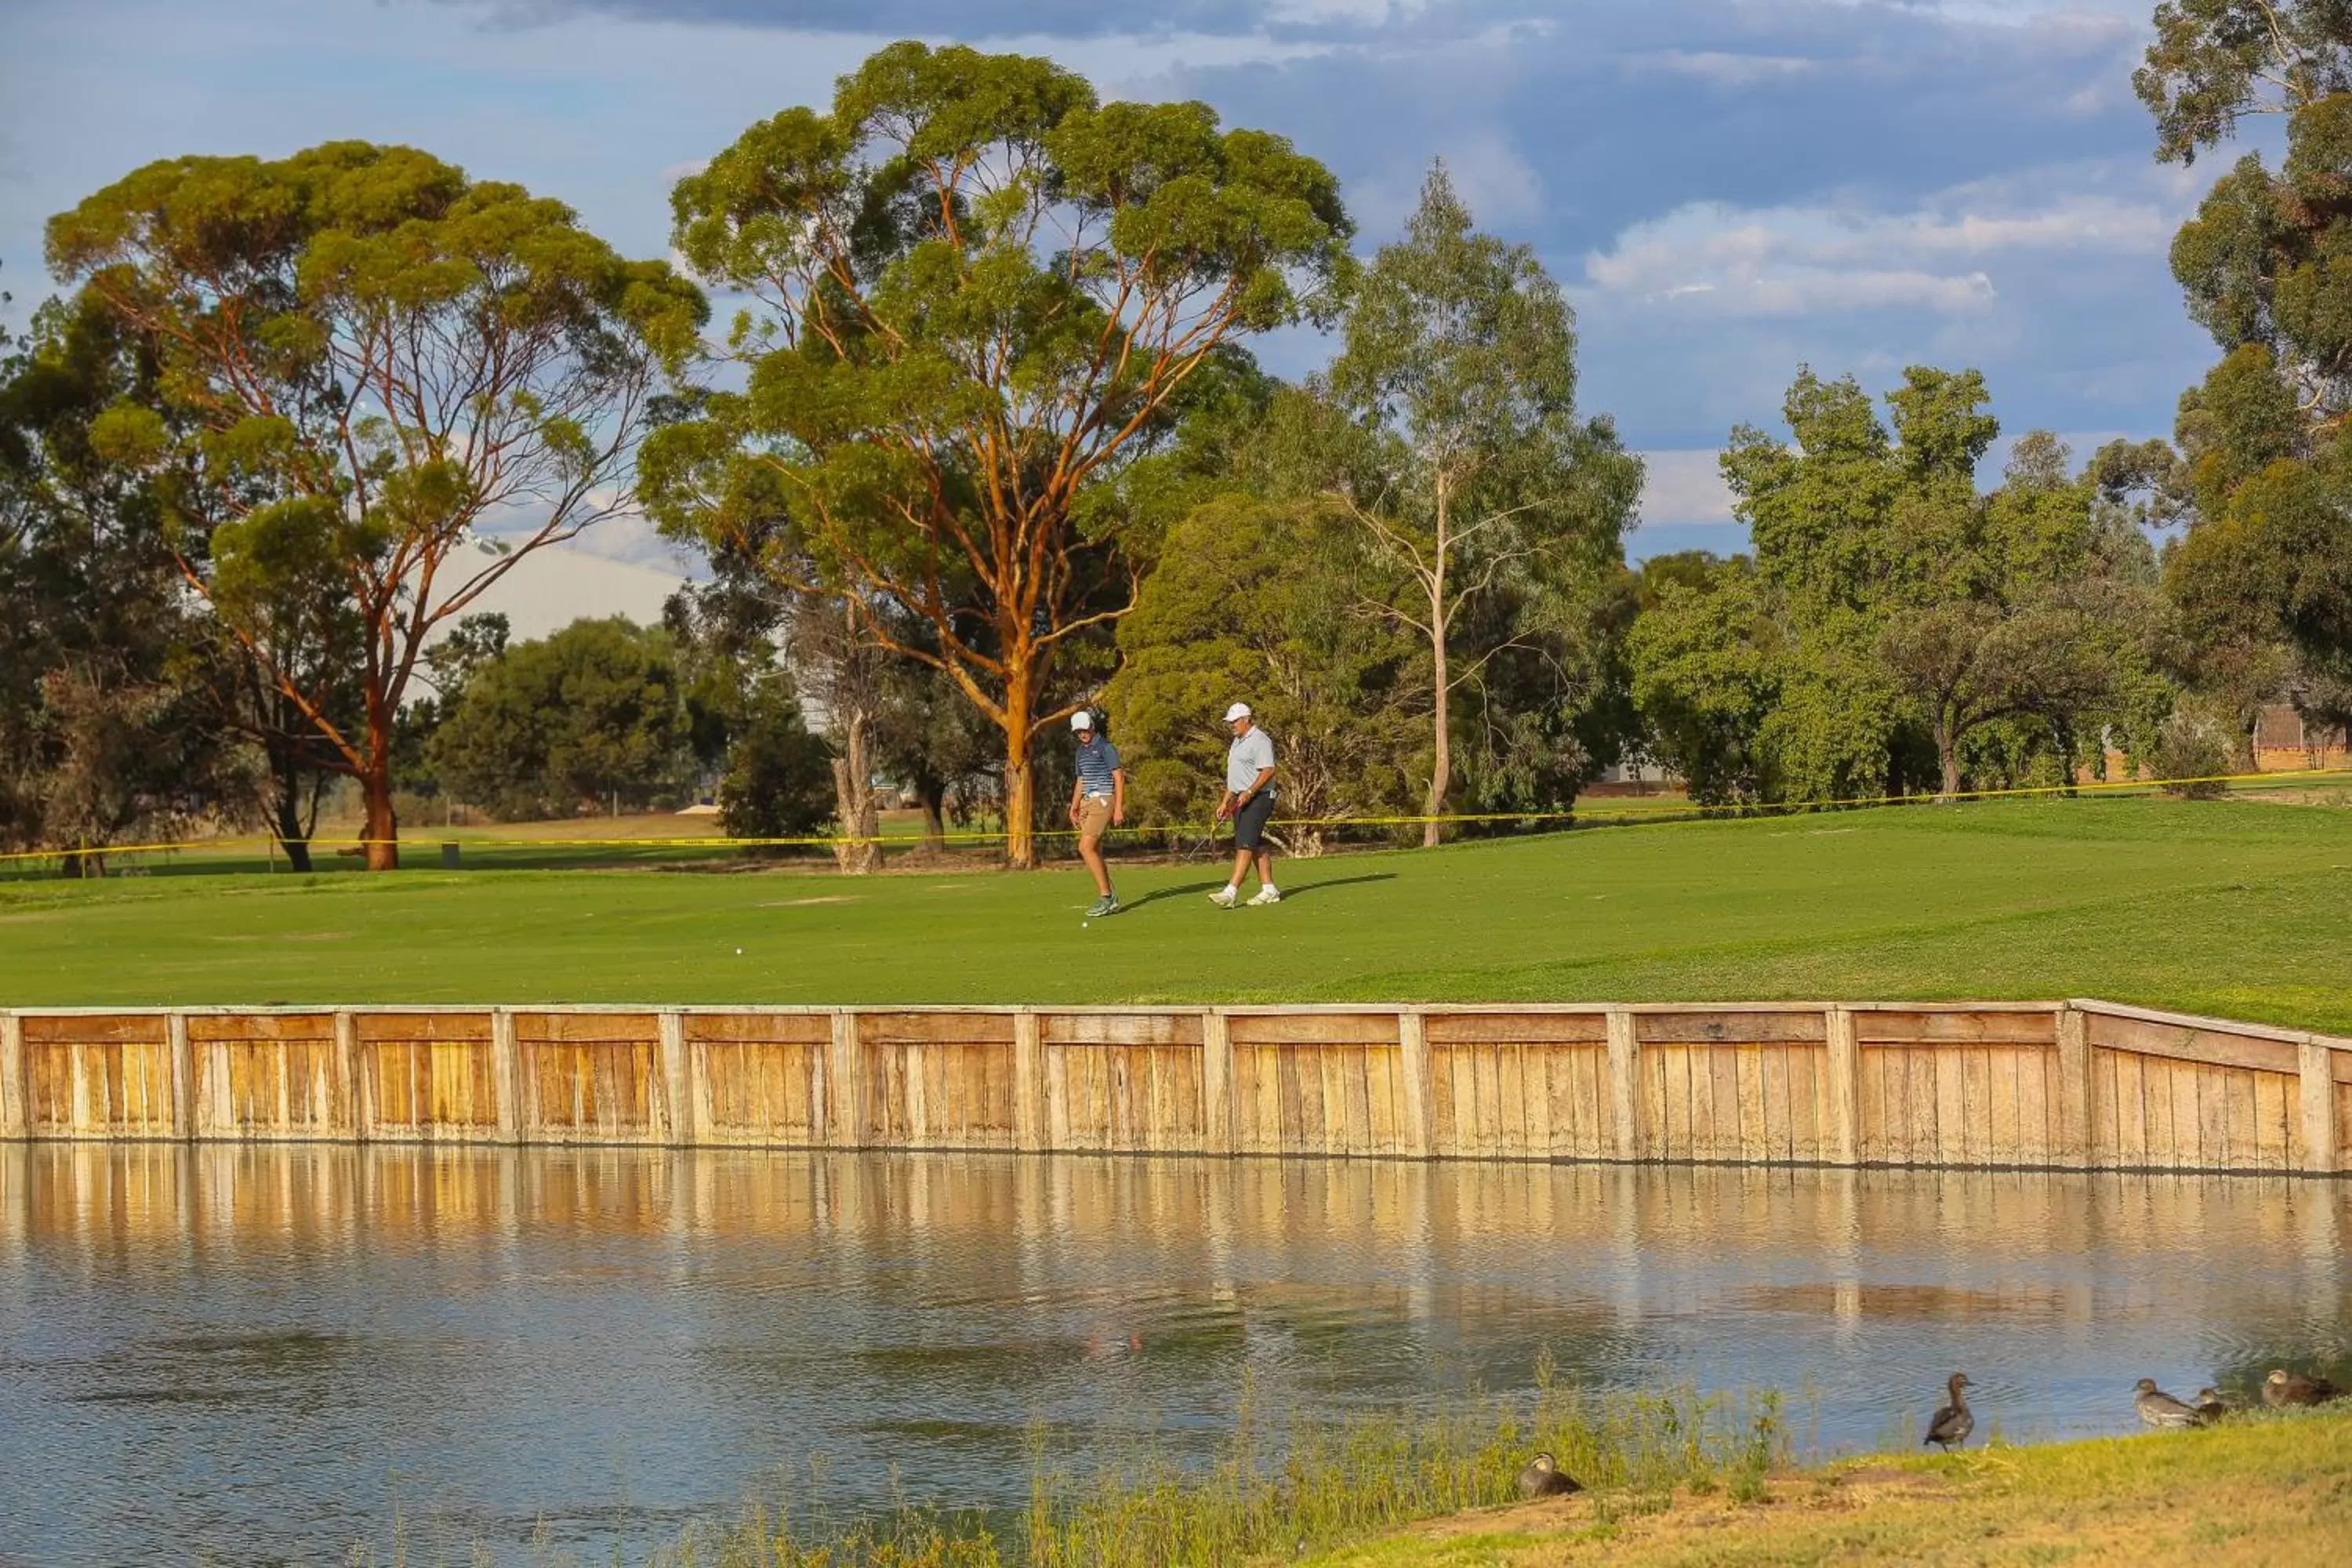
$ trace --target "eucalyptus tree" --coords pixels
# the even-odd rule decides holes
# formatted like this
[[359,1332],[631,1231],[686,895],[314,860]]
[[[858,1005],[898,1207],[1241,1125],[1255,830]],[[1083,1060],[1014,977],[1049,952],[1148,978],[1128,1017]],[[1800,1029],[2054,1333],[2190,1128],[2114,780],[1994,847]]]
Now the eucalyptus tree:
[[[1403,575],[1412,593],[1376,605],[1424,647],[1432,750],[1424,807],[1433,819],[1445,811],[1454,783],[1454,696],[1512,650],[1575,647],[1589,638],[1595,590],[1622,570],[1622,535],[1638,505],[1643,467],[1621,444],[1610,419],[1578,416],[1573,312],[1531,248],[1479,233],[1441,163],[1431,169],[1404,238],[1379,250],[1345,319],[1343,348],[1318,390],[1334,416],[1320,423],[1328,488],[1359,528],[1369,549]],[[1425,824],[1423,845],[1438,843],[1441,824]]]
[[2227,136],[2243,113],[2284,113],[2287,153],[2274,173],[2256,152],[2245,154],[2219,179],[2175,238],[2170,258],[2194,319],[2212,335],[2223,357],[2183,399],[2176,429],[2193,500],[2187,532],[2167,560],[2168,588],[2218,678],[2207,684],[2241,711],[2276,693],[2292,661],[2278,656],[2284,644],[2321,679],[2352,675],[2352,276],[2343,259],[2352,248],[2352,5],[2335,0],[2262,5],[2200,0],[2163,8],[2138,84],[2159,125],[2159,158],[2186,162]]
[[[417,150],[339,141],[284,158],[179,157],[139,169],[49,221],[50,268],[138,335],[160,364],[154,400],[117,407],[98,434],[113,458],[157,475],[184,579],[299,717],[327,764],[359,783],[371,868],[397,865],[394,782],[395,721],[431,637],[533,552],[572,538],[625,506],[628,468],[662,371],[689,353],[706,313],[700,293],[660,262],[629,262],[581,226],[569,208],[509,184],[479,181]],[[357,672],[288,657],[312,638],[285,636],[288,607],[321,595],[347,607],[360,632]],[[335,687],[357,686],[357,722],[338,713]]]
[[[1044,59],[903,42],[884,48],[838,82],[829,111],[794,107],[756,125],[675,190],[676,246],[703,279],[751,297],[721,356],[741,371],[741,390],[712,391],[646,453],[646,484],[667,527],[720,543],[780,493],[796,526],[772,568],[796,589],[885,604],[873,630],[892,651],[942,669],[1001,735],[1009,862],[1034,861],[1032,742],[1076,707],[1074,693],[1055,700],[1055,665],[1130,611],[1139,572],[1115,482],[1123,469],[1169,438],[1186,386],[1239,338],[1325,313],[1342,273],[1349,228],[1331,174],[1274,134],[1223,127],[1205,104],[1101,102],[1085,79]],[[900,613],[929,628],[923,639],[892,631]]]

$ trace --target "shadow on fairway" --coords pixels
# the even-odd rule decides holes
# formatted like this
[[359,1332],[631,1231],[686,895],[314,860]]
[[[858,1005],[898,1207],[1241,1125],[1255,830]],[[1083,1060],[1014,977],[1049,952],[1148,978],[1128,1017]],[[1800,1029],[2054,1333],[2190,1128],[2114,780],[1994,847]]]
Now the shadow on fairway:
[[1283,889],[1282,902],[1288,903],[1301,898],[1318,896],[1325,891],[1354,885],[1382,882],[1395,879],[1395,874],[1383,872],[1323,880]]
[[1187,895],[1205,895],[1223,884],[1213,879],[1209,880],[1160,888],[1124,904],[1122,912],[1129,912],[1161,900]]

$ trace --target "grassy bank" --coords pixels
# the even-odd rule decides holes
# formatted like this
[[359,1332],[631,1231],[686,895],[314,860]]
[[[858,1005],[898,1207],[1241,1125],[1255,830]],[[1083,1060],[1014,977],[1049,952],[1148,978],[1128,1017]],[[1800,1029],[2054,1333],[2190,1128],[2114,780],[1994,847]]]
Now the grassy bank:
[[1771,1479],[1750,1500],[1719,1490],[1681,1495],[1658,1511],[1625,1508],[1605,1496],[1459,1516],[1306,1560],[1317,1568],[1536,1568],[1564,1563],[1672,1568],[1791,1568],[1803,1563],[1895,1563],[2000,1568],[2058,1563],[2263,1568],[2352,1561],[2352,1412],[2253,1417],[2212,1429],[1943,1455],[1873,1457]]
[[[1546,1394],[1530,1415],[1498,1407],[1402,1424],[1376,1419],[1286,1436],[1267,1463],[1247,1425],[1212,1469],[1182,1476],[1139,1459],[1113,1465],[1085,1483],[1039,1468],[1034,1504],[1025,1519],[952,1521],[912,1511],[883,1523],[828,1529],[819,1516],[764,1504],[726,1522],[695,1527],[650,1559],[651,1568],[1229,1568],[1304,1563],[1315,1568],[1541,1568],[1568,1563],[1665,1568],[1784,1568],[1820,1563],[2005,1565],[2342,1563],[2352,1551],[2352,1410],[2245,1413],[2212,1429],[1942,1453],[1905,1450],[1801,1468],[1790,1464],[1778,1402],[1652,1396],[1590,1405]],[[1512,1478],[1535,1449],[1549,1447],[1588,1488],[1580,1496],[1519,1502]]]
[[2352,927],[2342,919],[2342,890],[2352,864],[2352,812],[2221,802],[2095,799],[2007,802],[1633,827],[1285,864],[1282,907],[1220,913],[1201,896],[1223,879],[1208,866],[1131,866],[1119,873],[1127,913],[1080,925],[1092,889],[1076,868],[1022,876],[971,871],[865,879],[712,871],[409,871],[389,876],[142,878],[0,883],[0,1005],[421,1001],[1006,1002],[1817,997],[1993,998],[2085,994],[2352,1033]]

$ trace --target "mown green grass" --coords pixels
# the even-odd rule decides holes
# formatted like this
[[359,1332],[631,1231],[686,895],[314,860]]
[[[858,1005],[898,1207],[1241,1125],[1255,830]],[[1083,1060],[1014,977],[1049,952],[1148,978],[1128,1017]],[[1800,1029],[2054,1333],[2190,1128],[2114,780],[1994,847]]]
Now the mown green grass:
[[1223,879],[1215,864],[1127,866],[1118,874],[1128,912],[1081,926],[1092,887],[1076,867],[1025,876],[967,870],[849,879],[815,872],[636,868],[136,878],[0,883],[0,1005],[359,1002],[989,1002],[2045,997],[2083,994],[2352,1033],[2352,812],[2231,802],[2092,797],[1635,826],[1282,864],[1283,906],[1222,913],[1202,896]]

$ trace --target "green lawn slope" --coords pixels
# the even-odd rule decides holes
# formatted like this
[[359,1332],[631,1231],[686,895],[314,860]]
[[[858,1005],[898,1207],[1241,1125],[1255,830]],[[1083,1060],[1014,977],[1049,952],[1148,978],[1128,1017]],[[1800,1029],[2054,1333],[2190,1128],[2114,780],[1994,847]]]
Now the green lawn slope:
[[2111,798],[1983,803],[1749,820],[1682,822],[1282,864],[1282,906],[1220,912],[1202,895],[1223,879],[1213,865],[1125,867],[1118,874],[1127,913],[1081,925],[1092,890],[1082,872],[895,874],[868,879],[710,868],[416,870],[384,876],[176,876],[0,883],[0,1005],[366,1002],[1059,1003],[1403,1000],[2050,997],[2080,994],[2352,1034],[2352,813],[2337,807]]

